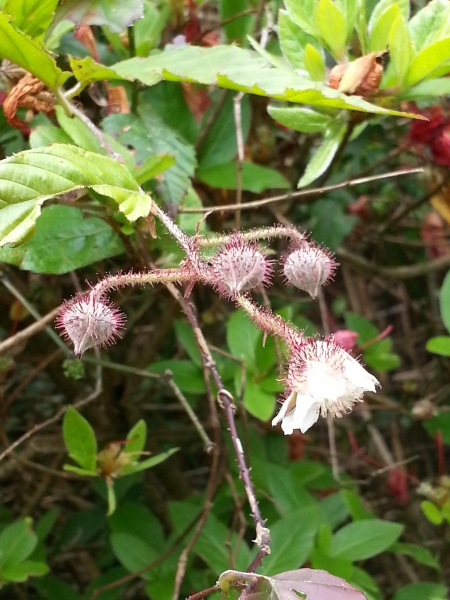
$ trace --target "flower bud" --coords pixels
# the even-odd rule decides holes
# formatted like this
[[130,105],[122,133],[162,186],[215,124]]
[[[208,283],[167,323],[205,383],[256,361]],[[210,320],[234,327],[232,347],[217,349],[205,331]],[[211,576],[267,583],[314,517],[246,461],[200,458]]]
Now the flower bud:
[[332,278],[337,265],[331,252],[311,243],[305,242],[302,246],[296,249],[285,257],[283,269],[287,284],[292,285],[309,293],[314,299],[317,295],[319,286],[327,284]]
[[268,260],[258,248],[256,244],[247,242],[238,234],[234,234],[223,248],[211,259],[210,281],[220,295],[228,297],[234,297],[238,294],[256,288],[260,288],[270,282],[272,271],[272,261]]
[[95,347],[105,347],[113,343],[120,334],[120,329],[124,326],[125,316],[110,303],[103,298],[97,298],[88,293],[83,293],[64,303],[57,318],[57,326],[66,338],[71,340],[74,346],[74,352],[77,357],[81,357],[86,350]]

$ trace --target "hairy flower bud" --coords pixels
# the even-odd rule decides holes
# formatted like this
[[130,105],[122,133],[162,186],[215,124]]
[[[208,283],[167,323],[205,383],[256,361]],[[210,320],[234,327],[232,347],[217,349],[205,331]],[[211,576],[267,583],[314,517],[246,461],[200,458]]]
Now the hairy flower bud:
[[256,244],[245,241],[240,234],[234,234],[224,246],[211,260],[210,281],[220,295],[233,298],[238,294],[256,288],[260,288],[269,283],[272,272],[272,261],[268,260],[258,248]]
[[74,353],[79,358],[87,349],[95,347],[104,347],[113,343],[120,334],[120,329],[124,326],[125,316],[110,303],[103,298],[97,298],[88,293],[83,293],[64,303],[57,318],[57,326],[66,338],[71,340],[74,345]]
[[319,286],[327,284],[332,278],[337,265],[331,252],[313,243],[306,242],[301,246],[293,251],[285,257],[283,270],[287,283],[307,292],[314,298],[317,296]]

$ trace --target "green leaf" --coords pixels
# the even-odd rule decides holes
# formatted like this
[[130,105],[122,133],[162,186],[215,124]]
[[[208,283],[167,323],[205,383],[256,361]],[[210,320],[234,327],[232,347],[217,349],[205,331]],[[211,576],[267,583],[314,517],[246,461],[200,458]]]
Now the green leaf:
[[123,470],[124,475],[128,475],[130,474],[139,472],[153,467],[168,459],[171,455],[178,451],[178,448],[174,448],[167,451],[151,457],[142,461],[137,464],[126,467]]
[[403,525],[375,519],[357,521],[341,528],[333,537],[331,555],[353,561],[366,559],[382,552],[391,546],[399,537],[403,530]]
[[9,247],[0,248],[0,261],[15,265],[24,270],[40,273],[55,274],[63,274],[124,252],[123,244],[117,235],[105,221],[96,217],[85,219],[81,210],[74,207],[59,205],[54,205],[43,209],[41,218],[38,220],[34,237],[17,248]]
[[439,301],[441,317],[447,330],[450,332],[450,270],[444,278],[442,286],[439,295]]
[[[276,398],[274,394],[264,391],[258,383],[253,381],[250,377],[247,377],[245,383],[243,403],[248,412],[257,418],[263,421],[268,421],[273,415],[276,403]],[[238,377],[240,378],[241,373],[238,373]]]
[[148,157],[139,169],[136,178],[137,182],[141,185],[151,179],[175,165],[176,162],[174,157],[167,154],[161,154]]
[[331,163],[344,137],[348,125],[339,121],[332,121],[326,131],[322,143],[314,153],[308,164],[304,173],[298,183],[298,188],[304,187],[310,184],[324,173]]
[[4,3],[4,11],[13,17],[13,25],[36,40],[44,35],[52,20],[54,12],[58,4],[58,0],[6,0]]
[[138,536],[126,533],[118,532],[113,532],[110,537],[110,541],[115,555],[124,568],[130,572],[134,572],[144,568],[158,558],[159,552]]
[[256,345],[260,339],[260,332],[257,327],[253,324],[248,316],[243,311],[237,310],[230,317],[227,324],[227,343],[231,353],[237,358],[244,360],[246,365],[247,369],[254,370],[256,366]]
[[433,554],[426,548],[413,544],[399,543],[397,542],[390,547],[389,551],[404,555],[409,556],[413,558],[418,562],[425,565],[435,569],[439,571],[440,567],[439,563]]
[[395,70],[399,84],[401,85],[408,70],[412,55],[412,49],[407,26],[405,21],[400,13],[399,13],[391,28],[389,38],[389,44],[390,58]]
[[176,320],[174,323],[174,327],[178,341],[187,353],[189,357],[196,366],[201,368],[203,364],[201,355],[197,343],[196,338],[191,326],[187,322]]
[[47,600],[84,600],[82,596],[73,589],[73,586],[61,580],[48,576],[40,580],[33,582],[34,587],[37,589],[41,597]]
[[436,525],[440,525],[443,521],[443,517],[440,510],[438,506],[437,506],[432,502],[428,500],[425,500],[421,502],[420,506],[424,515],[432,524]]
[[148,210],[149,196],[139,195],[139,187],[134,178],[124,166],[111,158],[88,152],[73,146],[58,144],[50,147],[28,150],[0,161],[0,246],[9,243],[21,243],[33,234],[34,225],[41,212],[41,205],[47,200],[55,196],[86,187],[115,199],[120,204],[119,209],[131,218]]
[[409,31],[416,53],[438,40],[448,36],[450,25],[450,2],[447,0],[432,0],[414,15],[408,24]]
[[91,471],[95,470],[96,464],[97,444],[94,431],[90,424],[77,410],[70,406],[65,414],[63,422],[63,438],[70,457],[84,469]]
[[75,116],[72,118],[67,116],[61,106],[57,106],[55,109],[55,114],[59,124],[62,129],[71,139],[78,146],[88,151],[100,154],[105,154],[105,151],[98,139],[85,123]]
[[366,520],[374,518],[374,514],[366,509],[361,498],[359,494],[349,489],[344,489],[340,491],[340,495],[343,499],[354,521],[362,520]]
[[107,67],[102,64],[97,63],[89,56],[81,59],[73,57],[69,55],[69,63],[75,77],[79,81],[86,85],[104,80],[122,80],[121,76],[117,74],[114,70]]
[[280,106],[269,105],[268,110],[269,115],[276,121],[287,127],[297,131],[310,133],[315,132],[322,132],[329,126],[332,120],[331,117],[306,108]]
[[303,30],[312,36],[317,37],[319,33],[315,21],[315,15],[317,0],[303,0],[300,2],[297,0],[285,0],[286,9],[292,21],[296,24]]
[[368,54],[367,23],[366,6],[366,0],[356,0],[357,6],[357,11],[355,21],[355,27],[361,47],[361,54],[364,55]]
[[397,4],[400,13],[407,22],[409,18],[409,0],[379,0],[375,5],[370,17],[368,27],[369,33],[371,33],[376,26],[379,20],[388,9]]
[[341,204],[335,200],[326,199],[324,198],[313,203],[311,210],[311,226],[313,238],[317,241],[325,245],[329,248],[334,251],[338,248],[346,237],[354,228],[357,218],[352,215],[346,214]]
[[349,578],[348,577],[348,582],[354,586],[362,591],[366,596],[367,600],[383,600],[378,586],[376,582],[366,571],[355,566],[353,566],[351,574]]
[[247,15],[237,16],[241,13],[249,9],[249,4],[248,0],[219,0],[219,12],[221,21],[225,21],[223,28],[229,43],[237,43],[241,45],[245,42],[246,34],[250,32],[253,19],[251,15]]
[[309,75],[313,81],[324,81],[326,73],[325,62],[322,53],[319,52],[316,47],[309,43],[305,46],[304,55],[303,57],[306,70],[308,71]]
[[170,3],[163,3],[158,5],[150,0],[144,0],[144,17],[133,24],[135,37],[136,55],[143,57],[148,56],[151,50],[158,46],[162,34],[172,14]]
[[424,80],[403,93],[399,99],[413,100],[432,97],[436,97],[450,95],[450,78],[440,78],[436,79]]
[[318,530],[320,522],[320,514],[316,506],[312,506],[308,508],[301,508],[288,513],[271,527],[271,554],[264,559],[261,569],[263,575],[273,575],[297,568],[305,562],[312,548],[315,536]]
[[136,536],[157,550],[160,551],[164,543],[164,535],[162,527],[159,521],[154,514],[147,509],[143,504],[136,502],[125,502],[118,508],[108,521],[113,533],[125,533]]
[[390,110],[370,104],[358,96],[348,96],[330,88],[326,85],[300,76],[293,70],[274,68],[262,57],[255,52],[230,45],[204,48],[187,45],[170,49],[143,59],[138,57],[118,63],[113,66],[114,71],[131,81],[138,80],[150,86],[162,80],[197,82],[206,85],[215,85],[226,88],[297,103],[305,103],[312,106],[324,106],[375,113],[417,117],[417,116]]
[[174,381],[179,388],[184,392],[196,394],[200,394],[205,393],[206,389],[202,369],[188,360],[168,360],[155,361],[148,369],[150,372],[157,373],[163,373],[168,370],[171,371]]
[[0,572],[0,579],[17,582],[24,582],[31,576],[43,576],[49,572],[49,567],[44,563],[35,561],[27,560],[18,564],[11,564],[2,568]]
[[[257,165],[253,163],[243,162],[241,173],[241,182],[243,190],[259,193],[269,189],[286,189],[290,188],[289,182],[277,171],[268,167]],[[197,178],[204,183],[213,187],[224,189],[237,189],[237,175],[238,163],[233,162],[204,168],[200,168],[197,172]]]
[[430,352],[444,356],[450,356],[450,336],[438,336],[428,340],[426,344],[426,349]]
[[369,40],[369,47],[371,52],[384,51],[387,47],[389,42],[391,29],[394,23],[401,14],[397,4],[394,4],[386,10],[380,16],[370,33]]
[[332,0],[319,0],[316,16],[316,21],[320,34],[331,53],[336,60],[342,59],[346,54],[347,26],[343,14]]
[[37,126],[32,132],[29,139],[31,149],[48,146],[55,143],[62,144],[72,144],[72,139],[60,128],[53,126]]
[[72,465],[66,464],[62,467],[65,471],[74,473],[83,476],[96,477],[98,473],[94,470],[90,470],[79,467]]
[[437,415],[426,421],[423,425],[429,434],[433,437],[439,431],[442,435],[443,443],[450,444],[450,412],[443,412]]
[[57,66],[56,61],[47,54],[38,43],[25,34],[16,30],[10,22],[12,17],[4,13],[0,12],[0,56],[7,59],[28,71],[43,82],[53,91],[60,86],[71,76],[71,72],[64,72]]
[[278,21],[278,34],[281,48],[284,56],[290,62],[294,68],[298,69],[305,70],[304,54],[307,43],[316,47],[317,43],[314,38],[303,30],[291,20],[285,11],[280,10]]
[[115,511],[116,510],[117,502],[115,493],[114,488],[114,484],[112,480],[108,481],[106,481],[107,493],[107,503],[108,507],[107,516],[111,516]]
[[32,520],[28,517],[5,527],[0,535],[0,576],[3,577],[3,573],[6,568],[15,566],[21,563],[31,555],[38,542],[37,536],[32,530]]
[[[423,49],[412,61],[407,72],[405,79],[405,85],[412,86],[432,73],[438,67],[450,59],[450,37],[448,37],[432,44]],[[445,71],[445,72],[450,71],[450,64]]]
[[359,11],[358,0],[342,0],[338,3],[344,16],[346,22],[347,28],[347,40],[349,40],[353,32],[355,25],[358,11]]
[[128,0],[124,3],[119,0],[66,0],[58,9],[55,16],[54,24],[67,20],[71,21],[79,27],[81,25],[106,25],[111,32],[120,33],[130,26],[135,21],[143,17],[143,3],[139,0]]
[[447,597],[447,586],[438,583],[428,582],[420,582],[418,583],[413,583],[405,586],[396,592],[392,598],[392,600],[445,600]]
[[144,449],[146,441],[147,435],[147,427],[145,421],[142,419],[136,423],[130,431],[127,436],[127,442],[124,449],[127,453],[134,454],[137,460],[138,456]]

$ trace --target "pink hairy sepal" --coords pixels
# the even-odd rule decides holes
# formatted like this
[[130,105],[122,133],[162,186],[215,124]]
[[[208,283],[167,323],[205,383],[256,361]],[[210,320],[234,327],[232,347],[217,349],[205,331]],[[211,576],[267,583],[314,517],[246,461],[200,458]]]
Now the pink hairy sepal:
[[273,270],[272,266],[273,261],[267,259],[255,243],[245,241],[240,234],[236,232],[225,245],[211,260],[209,275],[209,281],[221,296],[233,298],[237,295],[253,289],[260,289],[264,286],[269,285]]
[[125,315],[110,302],[103,297],[97,297],[91,293],[82,293],[65,302],[61,307],[59,314],[56,319],[56,325],[66,339],[70,339],[74,346],[74,354],[80,358],[87,349],[95,347],[105,347],[114,343],[120,336],[120,331],[124,326],[126,319]]
[[329,250],[309,241],[305,240],[302,244],[292,247],[289,253],[285,255],[283,269],[286,283],[308,292],[314,298],[316,297],[320,286],[328,284],[333,278],[335,270],[338,265],[334,259],[334,254]]

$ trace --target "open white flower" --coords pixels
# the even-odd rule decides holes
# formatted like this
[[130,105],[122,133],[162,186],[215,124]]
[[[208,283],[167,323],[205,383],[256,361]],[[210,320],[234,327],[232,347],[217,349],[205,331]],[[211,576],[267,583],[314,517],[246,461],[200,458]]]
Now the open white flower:
[[294,429],[299,429],[304,434],[318,419],[320,414],[325,417],[328,410],[333,417],[340,417],[351,410],[354,403],[361,401],[364,391],[370,391],[375,392],[379,381],[367,372],[362,365],[342,348],[332,341],[324,341],[299,339],[297,346],[294,350],[289,365],[287,380],[287,387],[290,392],[283,404],[279,412],[272,421],[273,426],[281,421],[281,426],[285,434],[292,434]]

